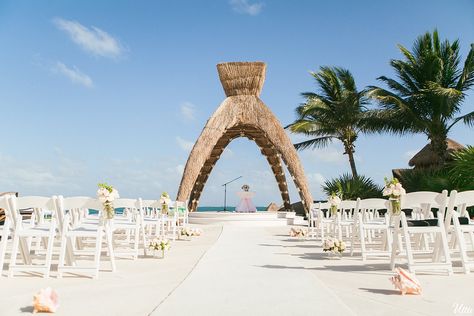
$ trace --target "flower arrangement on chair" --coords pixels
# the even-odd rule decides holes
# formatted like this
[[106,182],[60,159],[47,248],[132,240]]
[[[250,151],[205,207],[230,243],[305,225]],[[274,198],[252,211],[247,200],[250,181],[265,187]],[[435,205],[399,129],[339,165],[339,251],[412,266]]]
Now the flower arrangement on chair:
[[334,192],[328,197],[328,201],[330,204],[330,210],[331,216],[335,216],[337,214],[337,210],[342,201],[339,193]]
[[399,215],[401,211],[401,196],[405,194],[406,194],[406,192],[399,180],[395,178],[390,179],[389,181],[386,177],[385,180],[385,186],[383,190],[383,196],[388,196],[391,204],[391,209],[392,215]]
[[104,214],[106,219],[112,219],[114,216],[115,210],[113,206],[113,201],[118,198],[119,198],[119,194],[117,190],[112,186],[107,184],[108,183],[99,183],[98,186],[97,196],[98,198],[103,204],[105,214]]
[[296,237],[301,238],[307,236],[307,231],[300,227],[292,227],[289,233],[290,237]]
[[337,239],[329,238],[323,241],[323,251],[326,252],[331,252],[337,254],[341,254],[346,249],[346,245],[344,241]]
[[169,204],[170,206],[171,200],[169,195],[167,192],[163,192],[160,197],[159,202],[161,206],[162,214],[167,214],[169,209]]
[[157,251],[161,251],[162,253],[162,258],[166,257],[165,256],[165,251],[168,251],[170,248],[171,247],[170,242],[168,239],[161,239],[155,238],[150,242],[149,249],[150,249],[156,252]]

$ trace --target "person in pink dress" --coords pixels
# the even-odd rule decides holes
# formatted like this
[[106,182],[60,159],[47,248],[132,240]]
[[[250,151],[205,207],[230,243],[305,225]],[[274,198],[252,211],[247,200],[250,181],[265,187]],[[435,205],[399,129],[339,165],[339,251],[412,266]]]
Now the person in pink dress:
[[236,208],[236,212],[241,212],[245,213],[252,212],[256,212],[257,210],[255,206],[252,201],[252,197],[256,196],[255,195],[255,192],[249,192],[249,186],[247,185],[243,185],[242,188],[243,191],[237,193],[237,195],[242,199]]

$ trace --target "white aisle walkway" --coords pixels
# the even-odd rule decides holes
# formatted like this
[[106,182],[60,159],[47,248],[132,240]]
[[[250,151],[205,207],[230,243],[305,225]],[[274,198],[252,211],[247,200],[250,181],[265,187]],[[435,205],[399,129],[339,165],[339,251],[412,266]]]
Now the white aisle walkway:
[[298,265],[297,259],[287,253],[281,242],[281,236],[275,236],[275,229],[243,225],[225,225],[219,239],[207,252],[186,280],[159,305],[152,315],[156,316],[161,315],[266,315],[355,315],[348,307],[312,273],[305,269],[298,269],[290,268]]

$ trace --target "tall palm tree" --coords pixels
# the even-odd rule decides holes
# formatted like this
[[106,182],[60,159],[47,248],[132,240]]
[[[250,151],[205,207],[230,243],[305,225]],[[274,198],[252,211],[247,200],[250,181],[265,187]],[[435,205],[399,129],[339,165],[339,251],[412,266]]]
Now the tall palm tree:
[[447,157],[447,137],[449,132],[454,125],[461,121],[470,126],[474,126],[474,111],[464,115],[458,116],[467,91],[474,85],[474,44],[471,48],[462,67],[460,65],[459,41],[457,40],[451,43],[447,40],[441,42],[436,29],[432,34],[428,32],[417,39],[414,44],[411,52],[403,46],[397,45],[404,56],[404,60],[391,60],[391,65],[397,76],[397,80],[382,76],[377,78],[388,86],[390,90],[374,86],[369,87],[368,96],[378,101],[381,109],[373,111],[373,116],[379,122],[374,125],[375,129],[402,135],[409,133],[424,133],[430,141],[432,149],[438,156],[437,165],[443,165]]
[[336,139],[342,142],[345,150],[344,154],[348,156],[353,177],[357,177],[357,171],[354,158],[355,146],[355,142],[358,136],[359,132],[364,131],[364,122],[367,101],[364,91],[358,91],[353,77],[349,70],[337,67],[320,67],[319,73],[312,72],[311,74],[314,78],[319,89],[318,93],[308,92],[301,94],[307,101],[296,108],[298,118],[291,124],[286,127],[293,133],[303,134],[312,138],[308,140],[295,144],[295,148],[299,150],[310,148],[324,147]]

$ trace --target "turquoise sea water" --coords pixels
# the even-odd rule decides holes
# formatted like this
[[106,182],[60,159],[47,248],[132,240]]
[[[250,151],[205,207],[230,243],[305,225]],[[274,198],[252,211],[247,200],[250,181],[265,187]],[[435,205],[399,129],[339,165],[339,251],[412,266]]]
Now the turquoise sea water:
[[[223,206],[199,206],[197,209],[198,212],[214,211],[221,211],[223,210]],[[225,208],[229,211],[235,212],[235,207],[231,207],[229,206]],[[257,211],[265,211],[266,207],[257,207]]]

